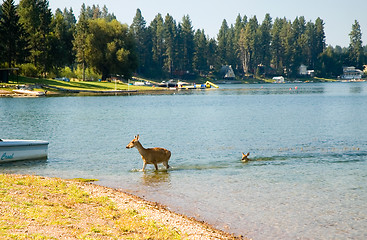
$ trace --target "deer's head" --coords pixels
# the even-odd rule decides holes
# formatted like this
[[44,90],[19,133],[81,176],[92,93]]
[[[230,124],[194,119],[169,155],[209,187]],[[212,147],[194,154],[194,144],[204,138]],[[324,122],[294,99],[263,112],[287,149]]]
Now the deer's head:
[[135,136],[135,138],[125,147],[129,149],[135,147],[137,142],[139,141],[139,135]]
[[249,161],[248,157],[250,154],[251,153],[244,154],[243,152],[242,154],[242,161],[247,162],[245,161]]

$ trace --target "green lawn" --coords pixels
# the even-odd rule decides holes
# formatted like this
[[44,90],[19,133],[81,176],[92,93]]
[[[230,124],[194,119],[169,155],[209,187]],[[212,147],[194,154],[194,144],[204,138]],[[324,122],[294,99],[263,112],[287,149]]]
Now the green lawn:
[[143,86],[139,86],[129,85],[125,83],[117,82],[115,85],[115,82],[94,82],[72,81],[68,82],[59,80],[52,79],[36,78],[31,78],[19,76],[10,81],[8,85],[41,85],[47,88],[47,86],[55,87],[74,90],[93,90],[97,91],[120,90],[152,90],[152,87]]

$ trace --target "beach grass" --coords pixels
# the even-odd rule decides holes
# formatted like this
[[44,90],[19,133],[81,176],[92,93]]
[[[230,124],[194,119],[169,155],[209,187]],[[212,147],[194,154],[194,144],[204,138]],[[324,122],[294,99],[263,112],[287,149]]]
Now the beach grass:
[[67,181],[55,178],[47,178],[36,176],[31,176],[0,174],[0,239],[117,239],[181,239],[186,237],[176,229],[172,229],[154,221],[141,214],[139,209],[132,209],[130,208],[122,209],[116,206],[116,204],[107,197],[103,196],[96,197],[83,190],[75,181]]
[[71,181],[84,182],[95,182],[100,180],[97,179],[93,179],[79,178],[74,178],[70,180],[73,180]]

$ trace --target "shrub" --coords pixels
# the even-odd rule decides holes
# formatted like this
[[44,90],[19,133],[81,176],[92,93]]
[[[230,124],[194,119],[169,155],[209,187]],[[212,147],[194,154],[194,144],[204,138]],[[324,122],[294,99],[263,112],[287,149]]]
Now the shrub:
[[[85,71],[85,79],[87,80],[91,80],[96,81],[101,78],[101,75],[97,73],[90,68],[86,68]],[[82,78],[83,80],[83,68],[82,70],[81,66],[78,66],[76,70],[74,72],[77,78],[81,80]]]
[[38,77],[39,75],[39,71],[34,64],[30,63],[25,63],[20,66],[20,74],[27,77]]
[[71,67],[66,67],[62,69],[61,69],[60,73],[60,77],[65,77],[70,79],[75,78],[76,78],[76,74],[69,68]]

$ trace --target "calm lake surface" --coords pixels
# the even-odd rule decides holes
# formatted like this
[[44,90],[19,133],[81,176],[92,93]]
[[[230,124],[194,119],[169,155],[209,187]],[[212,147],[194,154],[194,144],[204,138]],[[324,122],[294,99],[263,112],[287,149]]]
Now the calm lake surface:
[[[27,98],[0,98],[0,138],[19,139],[37,139],[49,141],[49,160],[24,162],[0,165],[0,172],[30,174],[67,178],[96,178],[100,180],[97,184],[122,189],[151,201],[158,201],[174,211],[206,221],[216,227],[237,235],[241,234],[254,239],[367,239],[367,83],[312,83],[306,84],[252,85],[222,85],[220,89],[181,91],[163,95]],[[137,150],[124,148],[136,134],[140,134],[140,141],[144,147],[164,147],[172,151],[171,170],[154,172],[151,164],[145,173],[137,171],[142,168],[142,160]],[[250,152],[251,162],[241,164],[241,152]]]

